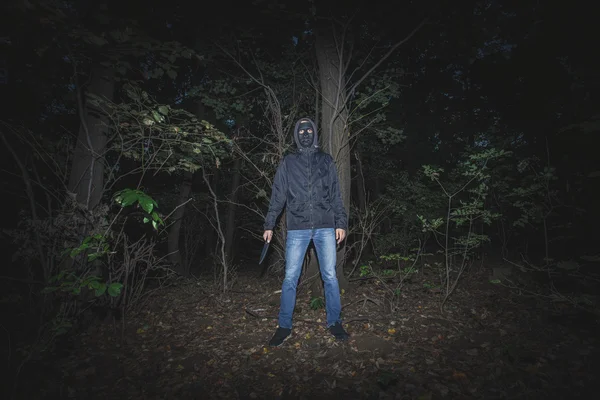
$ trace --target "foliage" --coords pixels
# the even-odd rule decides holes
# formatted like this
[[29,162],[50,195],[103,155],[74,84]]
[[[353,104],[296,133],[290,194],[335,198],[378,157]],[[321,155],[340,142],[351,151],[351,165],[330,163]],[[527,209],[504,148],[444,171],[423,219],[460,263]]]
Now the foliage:
[[[105,236],[100,234],[96,234],[92,236],[87,236],[79,246],[75,248],[70,249],[66,249],[64,253],[69,255],[71,258],[75,258],[81,253],[86,253],[88,262],[94,261],[99,257],[109,252],[109,245],[106,241]],[[88,252],[88,250],[96,250],[93,252]]]
[[[385,311],[394,312],[399,309],[405,283],[409,281],[419,273],[416,263],[421,256],[421,248],[411,249],[410,255],[406,256],[396,253],[388,254],[380,256],[380,261],[376,263],[372,262],[360,266],[360,276],[363,278],[373,278],[385,289],[383,297]],[[394,269],[389,268],[390,261],[396,264]]]
[[[185,110],[158,103],[144,90],[130,82],[124,87],[129,100],[116,104],[97,98],[91,100],[96,104],[103,104],[114,124],[114,129],[119,135],[108,145],[117,163],[121,157],[131,159],[139,163],[138,170],[153,170],[170,172],[181,171],[196,172],[205,162],[219,166],[223,159],[229,156],[232,144],[225,134],[206,121],[200,120],[194,115]],[[114,171],[119,164],[114,164],[112,170]]]
[[532,159],[522,159],[516,168],[521,175],[520,185],[513,188],[507,195],[507,200],[512,203],[512,206],[519,210],[520,214],[513,222],[513,226],[524,227],[530,224],[539,224],[547,217],[547,213],[558,204],[558,192],[552,185],[557,179],[555,167],[547,166],[539,169],[539,161]]
[[431,232],[445,253],[445,271],[440,276],[441,284],[445,289],[445,296],[442,305],[448,299],[465,269],[473,250],[490,240],[486,233],[477,234],[475,230],[478,224],[489,225],[501,215],[485,208],[485,200],[489,193],[489,187],[487,183],[490,178],[491,163],[506,156],[506,151],[489,148],[467,152],[463,161],[459,162],[456,170],[450,172],[446,182],[442,182],[443,168],[423,165],[424,174],[439,185],[447,203],[444,216],[429,219],[418,215],[423,227],[423,231]]
[[42,293],[51,293],[56,291],[65,292],[75,295],[79,295],[81,293],[81,289],[86,287],[91,290],[94,290],[94,296],[99,297],[106,293],[111,297],[118,297],[120,294],[124,284],[117,282],[113,282],[107,285],[107,282],[102,282],[100,276],[81,276],[69,271],[62,271],[50,278],[49,283],[56,286],[46,286],[42,291]]
[[[47,350],[57,337],[66,333],[73,327],[84,312],[92,306],[106,306],[126,308],[133,308],[141,298],[140,292],[146,284],[145,278],[150,271],[158,278],[159,262],[143,255],[154,252],[154,245],[147,246],[138,241],[132,246],[128,244],[129,240],[123,231],[122,210],[127,207],[137,206],[143,209],[145,222],[152,220],[155,229],[165,224],[157,211],[158,204],[153,198],[140,190],[125,189],[113,195],[113,200],[120,206],[120,210],[108,222],[109,208],[105,206],[93,211],[88,211],[73,201],[67,202],[62,214],[51,220],[37,225],[46,253],[50,256],[52,272],[40,294],[54,301],[46,301],[55,305],[49,327],[48,342],[44,345]],[[77,242],[77,228],[81,220],[73,217],[78,213],[87,213],[86,222],[94,224],[90,230],[90,235]],[[56,248],[56,239],[61,239],[63,243],[75,244],[59,252]],[[15,238],[28,237],[32,234],[26,230],[18,231],[11,231]],[[31,245],[30,239],[23,242],[23,250],[27,255],[27,246]],[[48,235],[54,235],[53,240]]]
[[122,207],[124,208],[137,203],[145,211],[147,215],[143,217],[143,222],[145,223],[152,222],[153,229],[158,230],[159,225],[165,225],[164,222],[155,210],[158,206],[155,200],[142,191],[140,190],[134,190],[126,188],[116,193],[113,197],[114,201]]
[[312,297],[310,300],[310,308],[313,310],[323,309],[325,306],[325,302],[323,298],[321,297]]
[[405,254],[409,254],[416,241],[420,240],[424,243],[427,238],[427,233],[423,231],[418,219],[419,215],[430,218],[438,214],[444,203],[442,198],[436,195],[435,188],[425,179],[425,175],[420,171],[411,176],[405,171],[392,171],[388,173],[390,181],[383,199],[389,207],[388,217],[390,222],[390,229],[375,237],[374,244],[376,254],[382,255],[399,251]]
[[[81,255],[85,255],[85,262],[80,261],[79,267],[74,269],[61,269],[48,280],[49,285],[44,288],[43,293],[50,293],[58,291],[79,295],[83,287],[93,290],[96,297],[102,296],[105,292],[111,297],[119,297],[123,284],[119,282],[104,282],[101,277],[90,273],[94,269],[89,267],[93,261],[102,261],[102,257],[115,253],[114,249],[118,243],[113,240],[118,239],[111,230],[118,218],[119,214],[116,214],[104,234],[96,233],[83,239],[80,245],[63,251],[64,254],[75,260]],[[113,200],[123,208],[138,204],[147,214],[143,220],[145,224],[152,219],[154,229],[165,224],[156,211],[158,205],[154,199],[141,190],[123,189],[113,195]],[[74,265],[62,263],[61,265]]]

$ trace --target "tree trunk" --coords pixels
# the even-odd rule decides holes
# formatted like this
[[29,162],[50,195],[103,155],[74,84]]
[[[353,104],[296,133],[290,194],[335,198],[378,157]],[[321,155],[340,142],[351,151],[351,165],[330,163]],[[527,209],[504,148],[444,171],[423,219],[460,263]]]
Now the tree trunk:
[[227,210],[225,238],[225,251],[227,259],[227,263],[229,266],[234,257],[234,243],[236,227],[235,228],[236,214],[236,204],[238,196],[238,190],[240,182],[241,173],[242,159],[238,157],[234,160],[231,184],[230,197]]
[[[180,236],[182,221],[185,214],[185,206],[181,206],[175,210],[172,217],[175,221],[170,227],[168,235],[168,245],[169,261],[175,266],[175,270],[185,277],[189,274],[189,265],[183,265],[180,249]],[[179,198],[176,206],[183,204],[188,200],[192,188],[193,174],[190,172],[184,172],[184,178],[181,184]]]
[[[316,47],[321,94],[321,135],[323,149],[332,155],[337,165],[341,194],[346,211],[349,216],[349,210],[351,190],[351,174],[350,153],[348,129],[348,111],[346,101],[346,80],[344,74],[344,59],[340,60],[339,52],[336,43],[344,47],[341,36],[334,38],[334,31],[329,27],[322,26],[317,30],[316,41]],[[337,251],[337,272],[340,288],[347,288],[348,283],[343,271],[343,267],[345,259],[345,242]]]
[[[103,195],[104,175],[104,162],[103,158],[107,142],[107,133],[109,125],[109,120],[104,111],[102,105],[98,106],[92,105],[89,101],[84,104],[82,89],[78,88],[78,103],[81,123],[72,162],[68,186],[68,190],[76,195],[76,200],[90,210],[99,204]],[[92,69],[89,87],[86,92],[97,96],[108,101],[112,101],[114,94],[114,79],[112,70],[98,65]]]
[[[208,199],[205,208],[205,214],[207,218],[215,217],[215,218],[212,222],[215,226],[211,225],[211,221],[209,221],[209,225],[212,229],[207,229],[204,235],[205,237],[205,251],[204,253],[206,258],[212,258],[217,253],[218,238],[218,234],[215,227],[216,226],[216,217],[212,201]],[[218,195],[219,175],[219,169],[215,166],[206,166],[204,167],[210,170],[205,171],[207,175],[206,177],[203,176],[203,183],[208,184],[213,188],[216,194]],[[199,120],[214,120],[209,107],[206,107],[200,100],[196,104],[195,114]],[[220,124],[214,125],[219,129],[224,128]],[[210,189],[207,188],[207,194],[210,198]],[[208,179],[208,183],[204,179],[204,178]]]

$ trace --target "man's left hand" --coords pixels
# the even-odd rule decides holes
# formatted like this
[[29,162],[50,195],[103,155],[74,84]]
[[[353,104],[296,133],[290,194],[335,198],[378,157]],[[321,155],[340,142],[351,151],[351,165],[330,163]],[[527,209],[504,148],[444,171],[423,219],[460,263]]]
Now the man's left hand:
[[344,229],[339,229],[339,228],[335,230],[337,244],[340,244],[344,239],[346,235],[346,233]]

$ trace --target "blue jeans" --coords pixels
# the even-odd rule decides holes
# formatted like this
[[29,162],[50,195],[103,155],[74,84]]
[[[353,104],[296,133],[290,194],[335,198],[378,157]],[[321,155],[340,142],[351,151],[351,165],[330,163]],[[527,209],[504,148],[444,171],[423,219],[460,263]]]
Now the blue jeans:
[[341,305],[339,285],[336,273],[336,241],[334,228],[324,228],[320,229],[292,230],[287,232],[285,277],[282,284],[281,301],[279,317],[279,327],[292,329],[292,318],[296,300],[296,293],[297,285],[302,269],[303,260],[309,244],[313,240],[316,250],[322,278],[324,282],[325,297],[327,320],[327,327],[333,326],[336,322],[340,322]]

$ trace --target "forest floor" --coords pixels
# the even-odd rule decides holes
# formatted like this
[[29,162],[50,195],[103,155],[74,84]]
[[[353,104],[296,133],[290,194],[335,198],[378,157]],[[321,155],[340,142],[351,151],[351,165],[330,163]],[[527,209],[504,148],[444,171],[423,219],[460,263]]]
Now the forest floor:
[[234,289],[226,295],[211,291],[206,284],[198,282],[168,288],[157,294],[141,313],[126,316],[123,330],[120,322],[98,323],[71,339],[62,356],[42,364],[26,366],[19,376],[25,390],[21,398],[124,399],[452,399],[568,399],[591,398],[600,390],[599,326],[597,321],[566,306],[559,308],[540,298],[520,296],[500,285],[490,283],[488,273],[469,271],[447,304],[445,313],[439,313],[440,293],[424,287],[424,281],[417,277],[404,286],[399,311],[391,315],[369,299],[380,299],[385,289],[374,280],[357,281],[342,295],[343,313],[346,329],[352,335],[348,342],[336,342],[325,328],[325,310],[310,308],[311,295],[304,286],[299,289],[292,337],[278,349],[266,346],[276,328],[281,280],[275,277],[259,279],[254,271],[240,275]]

